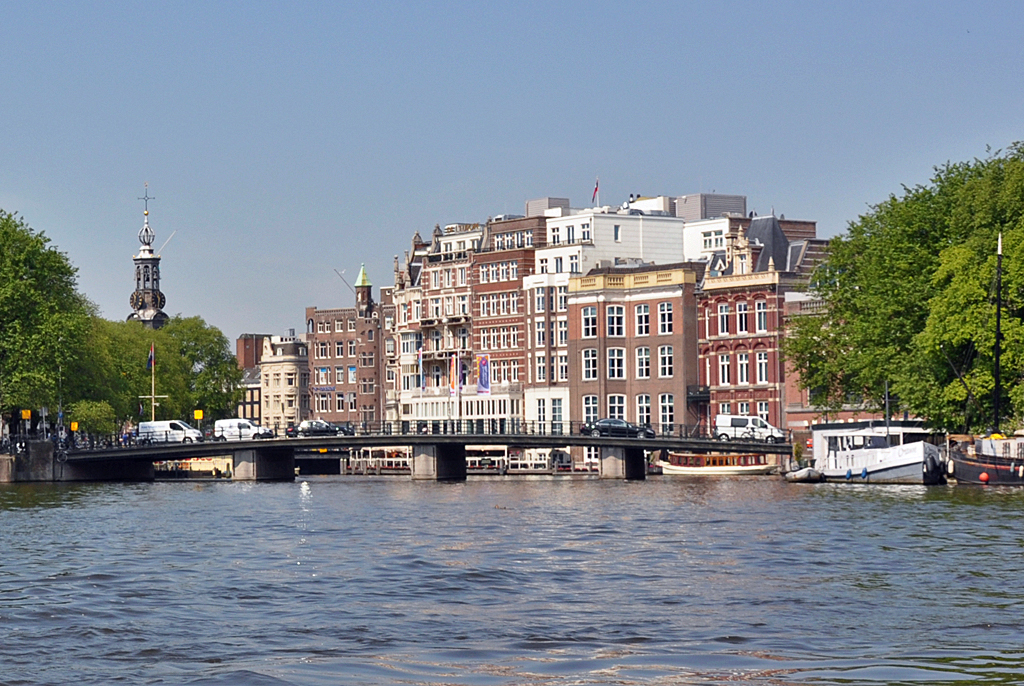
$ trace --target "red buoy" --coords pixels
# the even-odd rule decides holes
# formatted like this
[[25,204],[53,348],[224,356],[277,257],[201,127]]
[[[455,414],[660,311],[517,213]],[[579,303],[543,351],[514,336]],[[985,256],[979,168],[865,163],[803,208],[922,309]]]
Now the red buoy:
[[979,480],[983,483],[987,484],[989,480],[989,476],[987,472],[982,472],[979,476]]

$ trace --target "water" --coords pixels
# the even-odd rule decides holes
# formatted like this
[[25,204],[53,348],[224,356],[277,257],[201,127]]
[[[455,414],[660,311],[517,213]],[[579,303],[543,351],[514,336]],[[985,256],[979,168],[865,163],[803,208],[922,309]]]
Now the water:
[[1024,577],[1021,573],[1024,491],[958,487],[794,485],[773,478],[696,481],[657,477],[636,484],[570,477],[474,478],[462,484],[413,483],[406,478],[312,477],[294,483],[264,484],[219,482],[0,486],[0,684],[446,684],[477,686],[516,684],[995,684],[1024,682]]

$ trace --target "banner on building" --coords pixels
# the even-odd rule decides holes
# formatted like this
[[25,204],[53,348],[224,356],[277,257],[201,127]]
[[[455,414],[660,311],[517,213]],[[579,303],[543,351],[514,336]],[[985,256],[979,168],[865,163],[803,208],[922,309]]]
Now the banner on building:
[[490,370],[489,355],[485,354],[477,355],[477,391],[478,395],[490,395]]
[[449,372],[448,376],[450,396],[454,396],[457,395],[459,384],[458,378],[459,374],[459,360],[456,354],[453,353],[450,359]]

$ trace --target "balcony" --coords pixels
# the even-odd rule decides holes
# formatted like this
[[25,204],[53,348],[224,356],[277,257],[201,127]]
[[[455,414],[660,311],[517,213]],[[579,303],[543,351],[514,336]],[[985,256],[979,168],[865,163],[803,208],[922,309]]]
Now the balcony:
[[710,403],[710,387],[703,385],[689,385],[687,388],[687,402],[691,404],[703,404]]

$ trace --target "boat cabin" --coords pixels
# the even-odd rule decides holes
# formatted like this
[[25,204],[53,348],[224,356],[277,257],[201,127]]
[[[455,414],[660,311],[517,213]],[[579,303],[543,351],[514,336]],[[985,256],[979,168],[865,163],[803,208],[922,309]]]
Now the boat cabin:
[[887,424],[883,419],[857,422],[818,424],[811,427],[812,433],[814,464],[827,465],[830,458],[834,460],[838,454],[853,451],[884,448],[920,442],[927,442],[940,447],[945,444],[945,436],[931,431],[924,426],[924,422],[919,420],[891,421]]

